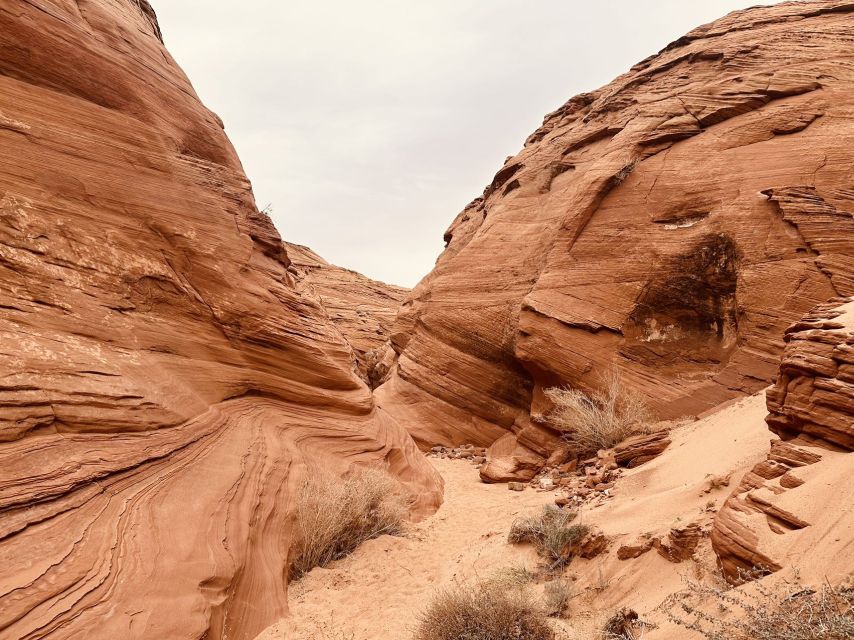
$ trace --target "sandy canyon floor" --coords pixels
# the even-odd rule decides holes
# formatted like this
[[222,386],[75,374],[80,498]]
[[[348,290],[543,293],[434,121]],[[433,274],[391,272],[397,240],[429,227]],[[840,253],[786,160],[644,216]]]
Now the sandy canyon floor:
[[[558,492],[527,489],[523,492],[508,491],[507,486],[481,483],[476,469],[468,461],[429,458],[445,480],[445,502],[435,514],[412,526],[404,537],[385,536],[365,543],[352,555],[325,568],[315,569],[290,587],[290,617],[269,628],[259,640],[375,640],[411,637],[419,615],[437,590],[494,576],[506,568],[524,567],[535,571],[538,560],[531,547],[510,545],[505,541],[512,522],[520,516],[536,514],[545,504],[552,503]],[[765,401],[763,392],[733,404],[709,416],[674,430],[670,448],[658,458],[627,473],[618,481],[613,499],[580,509],[580,520],[601,528],[610,540],[608,551],[593,560],[574,559],[563,576],[572,582],[575,595],[570,606],[571,620],[555,621],[568,638],[583,638],[616,608],[627,605],[660,621],[664,619],[654,611],[666,596],[680,589],[686,577],[701,578],[715,571],[708,539],[704,539],[693,560],[674,564],[653,551],[626,562],[615,557],[618,547],[634,542],[643,535],[662,535],[675,526],[696,522],[705,528],[742,474],[760,460],[767,450],[769,435],[764,421]],[[709,477],[732,475],[731,485],[705,493]],[[647,637],[680,638],[679,630],[662,628]]]

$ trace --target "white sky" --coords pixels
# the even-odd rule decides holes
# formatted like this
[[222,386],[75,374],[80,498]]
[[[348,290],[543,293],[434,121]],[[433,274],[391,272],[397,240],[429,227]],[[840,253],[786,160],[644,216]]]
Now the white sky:
[[169,50],[190,77],[205,104],[220,115],[252,181],[259,207],[272,202],[274,222],[285,240],[308,245],[330,261],[384,281],[411,286],[430,271],[443,246],[442,234],[458,212],[483,189],[508,155],[514,155],[545,116],[575,94],[597,88],[693,28],[733,10],[767,2],[738,0],[353,0],[152,0]]

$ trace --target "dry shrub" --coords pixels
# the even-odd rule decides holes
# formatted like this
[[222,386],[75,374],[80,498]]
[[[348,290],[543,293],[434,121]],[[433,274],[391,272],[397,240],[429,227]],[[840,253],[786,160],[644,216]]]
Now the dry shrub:
[[515,587],[521,587],[531,583],[538,577],[522,564],[503,568],[499,570],[492,579],[492,581],[501,583]]
[[567,549],[582,539],[590,531],[588,526],[581,524],[571,524],[578,515],[574,512],[562,509],[553,505],[546,505],[540,516],[518,519],[512,523],[508,538],[508,542],[515,544],[522,543],[530,543],[534,545],[539,555],[545,558],[551,565],[552,569],[564,564],[570,559],[567,553]]
[[297,497],[297,522],[300,542],[291,565],[291,577],[296,579],[317,566],[322,566],[349,554],[364,542],[385,534],[400,534],[409,511],[397,482],[382,470],[374,468],[357,468],[343,479],[327,473],[318,473],[308,478],[301,487]]
[[474,586],[463,586],[440,592],[421,616],[415,635],[415,640],[553,640],[555,636],[545,612],[524,587],[510,588],[500,581],[487,581]]
[[573,595],[573,590],[571,585],[567,580],[561,579],[556,579],[546,583],[544,590],[544,599],[546,611],[549,616],[562,617],[566,614],[570,601]]
[[612,448],[633,434],[648,431],[649,427],[650,411],[638,392],[623,387],[620,374],[613,372],[606,376],[603,387],[599,390],[588,394],[577,389],[553,387],[545,390],[546,395],[555,405],[549,415],[550,422],[565,434],[565,438],[579,449],[582,454],[594,453],[600,449]]
[[636,629],[639,625],[639,618],[636,612],[627,608],[623,608],[615,613],[609,618],[604,627],[602,633],[603,640],[636,640]]
[[689,581],[687,589],[670,597],[666,603],[668,616],[672,622],[694,631],[707,640],[854,640],[854,587],[850,584],[836,587],[826,584],[817,589],[803,587],[796,579],[784,580],[770,586],[759,581],[751,583],[751,590],[726,590]]

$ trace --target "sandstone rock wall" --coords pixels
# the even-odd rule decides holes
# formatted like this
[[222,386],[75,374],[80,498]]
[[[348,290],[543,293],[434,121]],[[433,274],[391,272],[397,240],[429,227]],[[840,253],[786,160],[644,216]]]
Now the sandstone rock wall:
[[486,445],[511,432],[501,446],[506,466],[528,467],[556,450],[555,434],[532,418],[548,412],[542,389],[563,383],[590,389],[612,368],[619,370],[625,383],[644,394],[662,419],[696,414],[732,397],[762,389],[777,371],[784,330],[814,306],[834,296],[854,294],[852,160],[854,132],[854,55],[848,44],[854,35],[854,3],[822,0],[748,9],[696,29],[601,89],[574,97],[546,119],[517,156],[508,159],[486,190],[457,216],[445,235],[447,247],[433,271],[410,293],[392,332],[392,343],[399,356],[392,379],[377,391],[378,399],[424,444],[470,442]]
[[186,77],[163,48],[154,14],[144,0],[20,0],[0,3],[0,446],[0,638],[251,638],[286,612],[286,580],[294,487],[313,464],[342,473],[351,463],[385,463],[414,493],[416,511],[438,504],[440,482],[405,432],[374,404],[368,387],[353,373],[352,351],[316,299],[303,293],[288,270],[290,261],[271,222],[256,209],[248,182],[217,117],[201,105]]
[[786,331],[786,346],[775,385],[767,392],[768,426],[779,438],[772,441],[768,458],[747,474],[717,516],[712,536],[713,545],[728,578],[736,583],[755,570],[766,572],[793,565],[804,573],[819,578],[844,579],[850,567],[840,560],[851,556],[854,545],[854,515],[850,509],[854,496],[850,481],[854,468],[854,354],[854,298],[842,298],[819,306]]
[[393,359],[393,351],[387,348],[390,332],[399,307],[409,290],[374,280],[351,270],[332,265],[307,247],[286,243],[288,256],[299,281],[318,299],[332,322],[336,326],[353,349],[359,376],[373,388],[380,382],[387,373]]

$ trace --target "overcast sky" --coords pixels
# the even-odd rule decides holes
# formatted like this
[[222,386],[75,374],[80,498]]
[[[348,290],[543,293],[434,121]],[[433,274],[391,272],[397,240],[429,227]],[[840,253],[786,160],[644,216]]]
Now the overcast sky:
[[330,261],[388,282],[411,286],[428,273],[442,249],[442,234],[462,207],[481,192],[508,155],[514,155],[545,116],[575,94],[597,88],[693,28],[738,8],[770,2],[735,0],[613,0],[607,1],[531,0],[153,0],[168,48],[190,77],[203,102],[221,116],[253,184],[259,207],[272,203],[274,222],[285,240],[308,245]]

